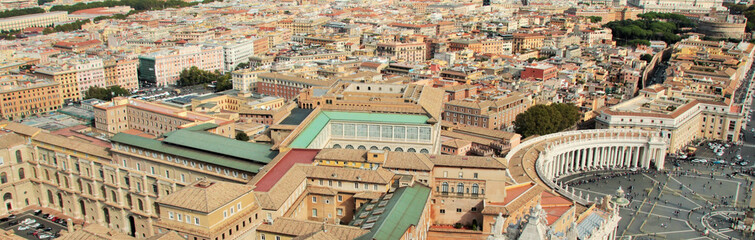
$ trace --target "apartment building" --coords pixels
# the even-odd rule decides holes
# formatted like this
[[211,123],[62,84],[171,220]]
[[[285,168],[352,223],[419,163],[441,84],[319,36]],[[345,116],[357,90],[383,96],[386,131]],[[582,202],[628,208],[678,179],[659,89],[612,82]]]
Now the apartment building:
[[288,19],[279,21],[278,23],[278,27],[292,29],[294,34],[313,34],[329,21],[329,18],[323,17],[318,17],[316,18],[299,18],[292,20]]
[[222,72],[229,72],[234,71],[237,66],[242,63],[249,63],[249,57],[254,56],[255,38],[238,38],[236,39],[225,39],[209,41],[205,42],[206,44],[214,46],[221,46],[223,49],[223,63]]
[[[394,22],[389,25],[393,27],[401,29],[410,30],[415,34],[430,36],[435,36],[438,31],[437,25],[435,24],[414,24]],[[443,29],[447,31],[448,31],[448,28]]]
[[76,71],[76,78],[81,96],[84,96],[87,90],[92,87],[106,87],[106,82],[105,73],[103,65],[103,60],[99,58],[78,58],[72,59],[69,62],[73,67]]
[[187,45],[189,46],[172,47],[162,48],[156,51],[139,56],[139,76],[140,84],[144,84],[156,86],[161,86],[174,85],[179,79],[180,72],[185,69],[195,66],[200,69],[208,71],[223,70],[224,62],[224,50],[222,46],[200,45]]
[[83,99],[77,78],[77,73],[78,71],[71,66],[66,64],[61,65],[57,65],[37,66],[34,71],[33,75],[36,77],[51,80],[61,85],[59,86],[62,98],[65,103],[72,102],[77,102]]
[[232,76],[233,89],[244,93],[251,92],[257,92],[257,88],[258,74],[268,72],[267,70],[240,69],[232,72],[231,74]]
[[333,79],[314,79],[295,76],[277,73],[259,73],[257,76],[257,93],[273,96],[282,97],[289,100],[297,97],[302,89],[318,86],[331,86],[336,81]]
[[11,17],[0,19],[0,30],[6,31],[19,30],[29,27],[45,27],[59,23],[68,21],[68,13],[63,11],[55,11],[52,12],[33,14]]
[[491,129],[508,130],[512,128],[517,115],[527,110],[532,105],[532,101],[522,93],[514,92],[507,96],[496,100],[468,100],[464,99],[458,100],[452,100],[445,103],[444,107],[443,120],[452,123]]
[[513,36],[513,49],[514,53],[522,53],[526,51],[524,50],[538,49],[542,47],[544,42],[545,36],[541,34],[527,33],[514,33]]
[[4,119],[20,119],[29,116],[56,111],[62,106],[63,102],[60,90],[60,84],[50,80],[38,79],[34,77],[22,75],[5,75],[0,77],[0,117]]
[[725,102],[692,99],[683,97],[680,93],[654,84],[654,86],[640,90],[640,94],[636,97],[603,110],[597,118],[596,128],[602,129],[621,128],[655,130],[659,131],[670,139],[668,151],[675,152],[697,139],[718,140],[731,142],[738,140],[743,118],[741,114]]
[[478,54],[504,54],[504,49],[507,42],[501,39],[474,39],[470,40],[462,39],[457,39],[449,42],[449,51],[461,51],[467,49],[471,50]]
[[233,120],[220,117],[216,117],[159,104],[136,99],[117,97],[110,102],[102,103],[94,106],[95,128],[111,134],[132,130],[154,136],[158,136],[183,128],[187,128],[204,124],[210,124],[207,130],[222,136],[230,138],[235,137],[235,125]]
[[131,59],[115,57],[105,57],[103,60],[103,68],[105,76],[105,86],[112,86],[117,85],[132,92],[139,89],[138,80],[138,59]]
[[522,79],[532,79],[542,81],[544,81],[556,78],[558,73],[558,67],[554,66],[547,63],[533,63],[524,67],[524,71],[521,72],[520,77]]
[[388,57],[395,61],[406,62],[421,62],[426,60],[426,44],[422,42],[409,42],[405,43],[399,42],[388,42],[386,43],[379,43],[378,42],[375,55],[379,56]]

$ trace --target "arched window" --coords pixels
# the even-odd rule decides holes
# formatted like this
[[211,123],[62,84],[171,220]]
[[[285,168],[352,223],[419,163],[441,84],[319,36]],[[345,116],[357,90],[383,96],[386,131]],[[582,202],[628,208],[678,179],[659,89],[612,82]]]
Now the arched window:
[[397,152],[403,152],[404,151],[403,148],[399,147],[398,147],[394,150]]
[[382,150],[385,151],[391,151],[390,147],[383,147]]
[[81,200],[79,201],[81,213],[83,216],[86,216],[86,209],[85,204],[83,200]]
[[7,175],[5,172],[1,172],[3,173],[0,173],[0,183],[4,184],[8,182]]
[[3,196],[3,201],[7,201],[12,200],[12,194],[10,193],[5,193]]
[[409,152],[415,152],[417,151],[413,148],[410,148],[406,151]]
[[22,155],[21,150],[16,150],[15,154],[16,156],[17,163],[22,163],[23,159],[22,160]]
[[116,193],[115,191],[111,191],[112,201],[116,203],[118,202]]
[[479,185],[475,183],[475,184],[472,185],[471,194],[473,195],[477,195],[479,191]]
[[364,145],[360,145],[357,149],[362,150],[366,150],[366,147]]
[[138,208],[140,211],[144,211],[143,203],[141,199],[137,199],[138,204]]
[[376,146],[372,146],[371,145],[370,150],[377,150],[380,149]]
[[64,206],[64,203],[63,198],[61,193],[60,192],[57,194],[59,206],[62,210]]
[[355,148],[351,145],[347,145],[346,144],[345,149],[353,149]]
[[81,180],[82,179],[77,179],[77,186],[79,191],[83,191],[83,186]]
[[19,179],[24,179],[25,177],[25,173],[23,168],[19,168],[18,173]]
[[60,181],[60,177],[58,173],[56,171],[55,176],[56,183],[58,183],[59,185]]
[[335,144],[335,146],[334,144],[332,148],[337,149],[338,149],[342,148],[340,144]]
[[45,180],[48,180],[49,182],[50,178],[49,173],[47,169],[44,170],[45,176]]
[[89,195],[93,195],[93,191],[92,186],[91,184],[87,184],[88,190]]
[[110,224],[110,219],[109,210],[107,208],[103,208],[103,212],[106,224]]
[[106,189],[104,185],[102,186],[101,187],[101,192],[102,198],[106,199],[107,197],[106,193]]
[[448,193],[448,190],[449,186],[447,182],[443,182],[441,186],[441,192],[444,193]]
[[64,176],[64,184],[65,188],[70,188],[69,181],[69,179],[68,178]]
[[126,198],[127,201],[127,205],[130,209],[132,206],[132,197],[129,195],[127,195]]
[[463,194],[464,192],[464,184],[462,183],[458,183],[457,186],[457,193],[459,194]]
[[427,154],[430,152],[426,149],[422,149],[421,148],[420,153]]

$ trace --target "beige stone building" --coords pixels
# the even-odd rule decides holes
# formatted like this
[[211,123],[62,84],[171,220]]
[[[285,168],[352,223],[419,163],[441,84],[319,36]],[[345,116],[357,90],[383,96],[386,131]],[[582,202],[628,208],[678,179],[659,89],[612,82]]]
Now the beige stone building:
[[179,129],[193,126],[205,123],[210,123],[216,125],[211,131],[219,135],[231,138],[235,136],[235,132],[234,121],[227,118],[217,117],[171,107],[169,106],[130,98],[116,97],[113,101],[100,104],[94,106],[95,127],[99,130],[112,134],[130,130],[134,130],[151,135],[156,136]]

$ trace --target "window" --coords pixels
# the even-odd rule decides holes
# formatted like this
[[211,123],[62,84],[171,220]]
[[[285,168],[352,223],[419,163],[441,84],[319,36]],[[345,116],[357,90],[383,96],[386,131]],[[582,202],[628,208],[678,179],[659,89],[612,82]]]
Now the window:
[[335,137],[338,137],[343,136],[343,124],[338,123],[335,123],[331,124],[331,135]]
[[461,213],[462,211],[462,209],[461,208],[457,208],[456,211],[457,213]]
[[337,198],[338,202],[342,202],[343,200],[342,195],[338,195]]
[[357,188],[358,190],[359,186],[359,183],[355,182],[354,185],[355,183],[355,188]]
[[155,168],[152,166],[150,166],[150,170],[151,174],[153,174],[154,176],[155,172]]
[[228,212],[226,211],[223,212],[223,217],[226,218],[228,217]]
[[443,214],[445,214],[445,209],[440,209],[440,213]]
[[177,219],[178,221],[182,221],[183,219],[182,218],[182,214],[178,213],[177,215]]
[[416,141],[418,136],[418,128],[416,127],[407,127],[406,130],[406,136],[407,140],[414,141]]
[[241,208],[242,210],[241,203],[237,203],[237,208],[240,212]]
[[476,179],[478,178],[478,173],[473,173],[473,178]]
[[431,138],[431,129],[428,127],[422,127],[420,128],[419,129],[419,136],[420,140],[422,140],[429,141]]
[[315,203],[317,203],[317,197],[315,196],[312,197],[312,202]]
[[170,174],[169,170],[165,170],[165,174],[166,178],[170,178]]
[[198,225],[200,224],[199,218],[195,217],[194,220],[195,224]]
[[392,138],[393,134],[393,127],[391,126],[382,126],[382,132],[381,137],[384,138]]
[[174,212],[168,212],[169,218],[169,219],[173,220],[171,219],[174,219]]
[[317,209],[312,209],[312,217],[317,217]]
[[460,171],[459,174],[459,178],[463,178],[463,172]]
[[235,210],[235,208],[234,207],[230,207],[230,214],[234,214]]
[[343,214],[343,209],[339,208],[337,210],[337,214],[338,216],[342,216]]

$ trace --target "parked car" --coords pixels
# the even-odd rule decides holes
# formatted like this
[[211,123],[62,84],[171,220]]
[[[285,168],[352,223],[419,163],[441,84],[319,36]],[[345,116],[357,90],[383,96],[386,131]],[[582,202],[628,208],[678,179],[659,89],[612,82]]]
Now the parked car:
[[30,227],[27,225],[22,225],[18,227],[17,230],[20,231],[28,230]]
[[37,216],[41,214],[42,214],[42,210],[35,210],[34,213],[34,215],[38,215]]
[[712,162],[715,164],[725,164],[726,162],[722,160],[717,160]]
[[706,163],[709,162],[705,159],[693,159],[692,162],[695,163]]

